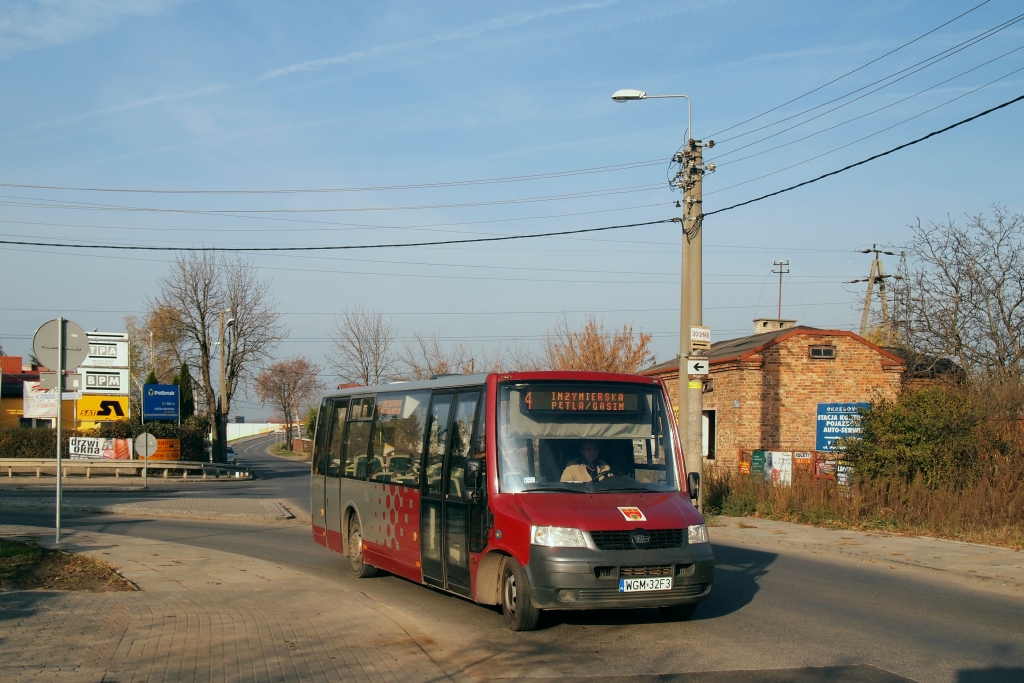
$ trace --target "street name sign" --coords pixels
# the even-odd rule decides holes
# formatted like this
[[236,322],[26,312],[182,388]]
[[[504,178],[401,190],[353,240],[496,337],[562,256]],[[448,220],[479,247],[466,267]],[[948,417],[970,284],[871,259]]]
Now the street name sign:
[[701,326],[692,326],[690,329],[690,338],[691,348],[696,349],[709,350],[711,347],[711,331],[709,327]]

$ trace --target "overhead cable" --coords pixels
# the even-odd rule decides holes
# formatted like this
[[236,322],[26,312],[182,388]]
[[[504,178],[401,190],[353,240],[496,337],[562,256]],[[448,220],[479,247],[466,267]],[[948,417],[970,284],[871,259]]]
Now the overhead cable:
[[711,134],[709,137],[713,137],[748,123],[802,99],[863,69],[901,50],[982,7],[991,0],[984,1],[959,15],[882,55],[868,62],[792,99],[745,120]]
[[395,248],[505,241],[597,232],[668,223],[673,222],[673,218],[661,220],[574,230],[492,237],[422,242],[364,245],[273,247],[183,247],[161,246],[82,244],[0,240],[0,244],[81,249],[101,249],[188,252],[272,252],[319,251]]
[[[879,88],[864,94],[829,111],[796,124],[787,130],[797,127],[876,92],[950,57],[994,35],[1011,26],[1024,20],[1024,12],[1006,21],[971,38],[898,71],[837,97],[804,110],[750,130],[716,142],[716,144],[723,144],[793,119],[845,99],[855,94],[879,84],[884,83]],[[767,139],[780,133],[775,133],[763,139]]]
[[865,164],[924,141],[1011,105],[1024,99],[1024,94],[1015,98],[963,120],[914,140],[839,169],[783,189],[776,191],[717,210],[705,213],[705,217],[730,210],[776,196],[819,181]]

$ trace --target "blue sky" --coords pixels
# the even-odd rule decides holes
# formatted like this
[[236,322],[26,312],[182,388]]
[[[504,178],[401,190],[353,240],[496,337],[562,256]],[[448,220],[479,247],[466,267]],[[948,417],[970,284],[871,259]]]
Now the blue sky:
[[[671,218],[677,213],[666,181],[666,161],[684,140],[684,100],[613,103],[609,95],[620,87],[691,95],[695,135],[706,138],[852,70],[966,11],[978,2],[775,2],[752,0],[705,2],[336,3],[184,2],[153,0],[38,2],[8,0],[0,10],[0,182],[82,187],[214,190],[370,187],[509,177],[644,162],[629,169],[518,182],[436,188],[272,195],[158,195],[0,188],[0,238],[132,244],[231,246],[355,244],[566,230]],[[659,359],[676,355],[678,328],[679,233],[674,224],[582,236],[491,245],[253,257],[281,303],[293,336],[280,353],[304,354],[321,363],[334,313],[357,304],[392,316],[403,337],[434,331],[488,348],[513,337],[533,345],[564,311],[575,322],[590,311],[613,327],[627,322],[654,334]],[[705,319],[717,340],[746,334],[755,315],[773,316],[777,293],[771,261],[789,259],[782,314],[816,326],[855,328],[862,287],[843,283],[866,275],[871,261],[855,249],[907,240],[907,222],[985,212],[994,201],[1024,211],[1022,103],[890,157],[804,189],[709,218],[705,224]],[[705,180],[706,212],[805,180],[924,134],[1021,94],[1024,83],[1024,47],[1024,21],[813,121],[741,150],[737,148],[788,126],[732,137],[846,94],[967,40],[1020,14],[1020,3],[992,0],[972,13],[843,80],[749,124],[715,135],[718,171]],[[7,353],[26,354],[35,327],[62,312],[88,329],[121,330],[123,316],[140,311],[170,256],[5,246],[0,249],[0,339]],[[234,217],[194,212],[238,210]]]

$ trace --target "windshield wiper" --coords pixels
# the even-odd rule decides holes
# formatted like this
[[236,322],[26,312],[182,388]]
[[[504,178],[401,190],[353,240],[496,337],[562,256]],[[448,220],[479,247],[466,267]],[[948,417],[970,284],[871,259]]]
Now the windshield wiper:
[[560,487],[532,487],[530,488],[525,488],[520,492],[532,492],[536,491],[555,492],[585,493],[585,491]]
[[590,491],[599,492],[658,492],[654,490],[644,487],[635,487],[628,486],[622,487],[594,488]]

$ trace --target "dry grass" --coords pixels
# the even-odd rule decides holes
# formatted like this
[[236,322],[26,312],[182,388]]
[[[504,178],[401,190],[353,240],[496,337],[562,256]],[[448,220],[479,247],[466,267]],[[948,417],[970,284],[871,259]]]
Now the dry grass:
[[0,539],[0,589],[7,590],[17,589],[24,590],[28,589],[99,592],[136,590],[135,586],[119,575],[112,566],[104,562],[79,555],[44,548],[34,543],[23,543]]
[[849,490],[829,480],[815,480],[808,476],[796,477],[792,486],[778,486],[729,471],[709,472],[707,478],[707,504],[711,513],[735,516],[748,516],[841,528],[869,529],[946,538],[1023,549],[1024,542],[1024,470],[1008,467],[960,486],[946,485],[929,489],[921,480],[862,480]]

